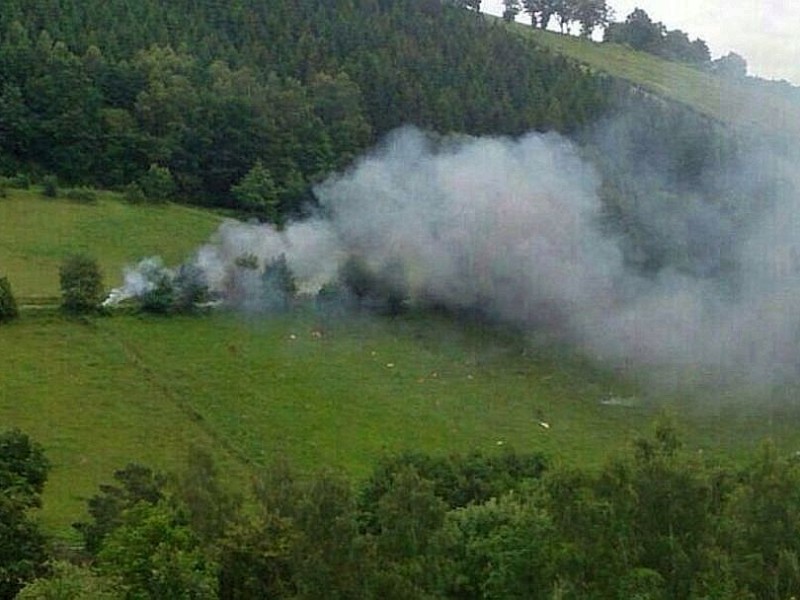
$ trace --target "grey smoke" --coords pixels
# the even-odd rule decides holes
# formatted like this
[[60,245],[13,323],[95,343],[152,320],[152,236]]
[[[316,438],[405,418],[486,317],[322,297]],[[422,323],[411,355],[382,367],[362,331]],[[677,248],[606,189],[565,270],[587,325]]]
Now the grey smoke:
[[[256,258],[258,269],[283,254],[303,291],[312,292],[334,277],[345,258],[355,254],[376,270],[389,263],[403,266],[412,300],[432,301],[458,308],[480,307],[487,314],[569,342],[593,356],[611,363],[680,376],[688,370],[724,379],[776,382],[797,375],[800,341],[800,194],[784,192],[778,200],[741,215],[722,199],[715,204],[688,193],[667,204],[642,192],[642,201],[629,210],[657,241],[679,258],[648,275],[630,265],[629,240],[603,226],[604,208],[600,195],[601,177],[573,143],[555,134],[532,134],[517,138],[433,137],[411,127],[396,131],[348,171],[321,184],[314,190],[326,216],[291,225],[280,233],[267,225],[226,222],[195,258],[213,291],[226,289],[238,258],[246,254]],[[791,169],[780,166],[786,191],[796,189]]]
[[175,279],[175,272],[164,265],[161,257],[153,256],[141,260],[137,265],[125,267],[123,277],[123,285],[112,290],[109,295],[103,303],[104,306],[112,306],[131,298],[141,297],[155,289],[160,279],[165,277],[170,280]]

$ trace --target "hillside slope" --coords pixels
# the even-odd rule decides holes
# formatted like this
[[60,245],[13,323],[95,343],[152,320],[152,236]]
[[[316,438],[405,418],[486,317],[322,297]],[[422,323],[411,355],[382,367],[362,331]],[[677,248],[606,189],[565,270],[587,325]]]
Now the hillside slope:
[[[358,477],[367,475],[382,455],[409,450],[441,455],[479,450],[490,454],[508,447],[521,451],[541,451],[558,464],[595,468],[647,430],[664,404],[620,376],[550,347],[537,349],[515,336],[435,318],[410,316],[396,320],[355,317],[330,321],[308,313],[257,319],[228,314],[165,319],[118,315],[85,323],[64,320],[44,313],[27,314],[20,322],[0,329],[0,354],[9,357],[0,375],[0,423],[22,428],[43,445],[54,466],[45,492],[43,517],[51,532],[68,536],[70,523],[82,517],[86,498],[117,469],[132,461],[175,472],[192,445],[213,452],[230,483],[242,488],[249,476],[283,455],[307,473],[332,467]],[[715,396],[712,390],[701,404],[694,398],[668,400],[689,448],[725,462],[747,455],[768,434],[787,452],[797,447],[796,415],[784,408],[769,410]]]
[[766,131],[781,134],[800,134],[800,104],[748,81],[726,80],[685,64],[668,61],[654,55],[633,50],[618,44],[600,43],[570,35],[536,29],[520,23],[507,24],[510,31],[588,67],[594,72],[607,74],[666,99],[680,103],[721,122],[737,126],[755,126]]
[[8,197],[0,199],[0,274],[9,278],[16,296],[24,302],[43,297],[52,298],[59,294],[58,268],[63,259],[73,253],[82,252],[97,259],[104,273],[106,286],[112,287],[120,283],[123,267],[148,256],[159,255],[172,264],[183,261],[199,244],[206,241],[222,220],[212,212],[177,205],[135,206],[123,202],[117,194],[101,193],[96,203],[80,203],[62,199],[48,199],[32,190],[9,190]]

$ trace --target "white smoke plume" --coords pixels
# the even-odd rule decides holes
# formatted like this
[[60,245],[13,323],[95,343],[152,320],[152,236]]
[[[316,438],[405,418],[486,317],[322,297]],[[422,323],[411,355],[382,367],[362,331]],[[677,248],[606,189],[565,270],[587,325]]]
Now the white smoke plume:
[[[331,178],[314,190],[326,216],[295,224],[278,233],[271,226],[225,222],[210,243],[199,250],[195,259],[213,290],[225,290],[237,260],[244,255],[254,256],[259,268],[283,254],[303,290],[312,292],[334,277],[345,259],[355,253],[376,269],[391,263],[403,265],[412,300],[432,301],[456,308],[479,308],[486,314],[559,337],[608,362],[678,374],[688,369],[718,377],[773,382],[797,375],[800,349],[800,196],[791,193],[753,215],[749,227],[735,232],[724,212],[689,199],[677,214],[654,208],[637,216],[650,220],[669,244],[670,236],[703,259],[696,272],[667,267],[646,277],[625,262],[622,239],[603,231],[599,175],[571,142],[557,135],[531,134],[518,139],[455,137],[438,140],[410,127],[391,134],[380,147],[357,162],[349,172]],[[736,266],[725,277],[712,275],[713,250],[723,243]]]
[[114,306],[125,300],[140,297],[155,289],[160,278],[165,277],[174,280],[175,272],[165,267],[160,257],[155,256],[143,259],[136,266],[124,268],[124,282],[122,286],[112,290],[104,302],[102,306]]

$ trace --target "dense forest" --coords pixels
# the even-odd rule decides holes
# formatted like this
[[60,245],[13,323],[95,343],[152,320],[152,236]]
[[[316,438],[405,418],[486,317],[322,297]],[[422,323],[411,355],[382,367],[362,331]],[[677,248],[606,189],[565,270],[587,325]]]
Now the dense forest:
[[[351,164],[352,160],[393,128],[410,123],[442,134],[519,135],[532,130],[561,132],[579,143],[603,175],[609,226],[624,235],[629,261],[657,271],[672,261],[657,223],[645,224],[636,210],[654,196],[669,202],[688,191],[705,203],[738,206],[731,217],[734,231],[750,203],[766,204],[775,193],[775,177],[744,178],[745,143],[727,128],[680,105],[668,104],[544,50],[525,36],[510,35],[503,22],[440,0],[266,2],[254,0],[184,2],[71,0],[10,0],[0,15],[0,174],[9,182],[43,181],[51,185],[87,185],[123,190],[130,201],[172,200],[233,209],[279,223],[303,213],[314,201],[312,185]],[[686,266],[693,259],[684,252],[674,259]]]
[[519,134],[532,129],[569,132],[596,118],[606,108],[608,83],[514,36],[475,13],[433,0],[265,2],[258,0],[184,2],[80,0],[11,1],[3,4],[0,26],[0,175],[56,175],[61,182],[117,188],[135,183],[146,192],[155,167],[168,175],[176,197],[191,203],[254,209],[244,194],[235,195],[232,189],[259,163],[268,172],[263,204],[291,214],[308,198],[309,185],[350,163],[351,159],[392,128],[410,123],[443,132]]
[[542,455],[514,453],[432,456],[414,453],[385,458],[366,479],[357,483],[330,471],[302,478],[280,461],[259,476],[247,498],[226,491],[208,454],[193,450],[180,474],[161,474],[134,463],[120,470],[88,502],[88,520],[76,524],[82,547],[71,549],[73,562],[64,561],[66,549],[48,550],[46,539],[26,514],[27,507],[37,506],[49,465],[40,447],[18,430],[0,434],[0,480],[3,547],[0,553],[0,598],[10,598],[27,583],[18,597],[23,600],[54,598],[354,598],[415,599],[432,598],[626,598],[790,598],[800,593],[800,502],[800,464],[778,456],[774,448],[766,444],[747,466],[735,470],[718,466],[683,450],[674,425],[662,419],[650,437],[638,439],[626,455],[615,458],[597,472],[553,466]]

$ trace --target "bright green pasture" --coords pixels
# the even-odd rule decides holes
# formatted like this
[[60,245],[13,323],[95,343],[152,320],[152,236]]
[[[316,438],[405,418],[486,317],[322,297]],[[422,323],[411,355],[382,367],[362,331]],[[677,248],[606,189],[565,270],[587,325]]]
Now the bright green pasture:
[[61,199],[46,199],[33,190],[9,190],[9,197],[0,199],[0,276],[7,275],[19,300],[57,296],[59,292],[58,268],[62,260],[71,253],[84,252],[97,259],[104,272],[106,284],[110,287],[121,283],[122,267],[147,256],[159,255],[169,262],[179,262],[186,258],[196,246],[206,240],[219,224],[221,218],[209,212],[177,205],[135,206],[122,202],[116,194],[99,191],[97,203],[82,203]]
[[357,477],[365,475],[382,455],[408,449],[441,454],[479,450],[493,452],[509,446],[521,451],[541,450],[558,463],[594,467],[624,450],[633,438],[648,431],[656,415],[665,407],[674,414],[690,450],[728,461],[743,459],[764,436],[774,436],[783,452],[800,448],[797,410],[735,400],[707,389],[702,399],[648,395],[628,381],[554,347],[536,347],[512,335],[431,317],[322,319],[310,313],[280,317],[249,317],[227,314],[155,319],[121,314],[84,323],[31,311],[15,324],[0,327],[0,354],[5,358],[0,377],[0,427],[19,426],[43,444],[54,465],[45,494],[44,521],[51,530],[65,534],[70,523],[82,515],[85,499],[118,468],[133,460],[164,469],[177,469],[191,444],[210,448],[232,480],[242,485],[247,475],[282,455],[307,472],[326,467],[339,468]]
[[45,494],[44,523],[61,533],[83,513],[83,501],[118,468],[133,460],[168,470],[177,468],[192,443],[212,449],[236,480],[283,454],[304,471],[333,466],[362,477],[384,453],[411,449],[438,454],[477,449],[491,452],[508,446],[521,450],[541,449],[556,459],[597,465],[608,453],[619,449],[650,421],[651,409],[601,406],[599,400],[625,387],[573,361],[557,367],[525,352],[521,342],[487,331],[477,331],[434,318],[322,320],[312,315],[251,318],[233,315],[163,318],[117,315],[84,323],[29,310],[18,322],[0,328],[0,354],[5,358],[0,377],[0,428],[19,426],[43,444],[54,466]]

